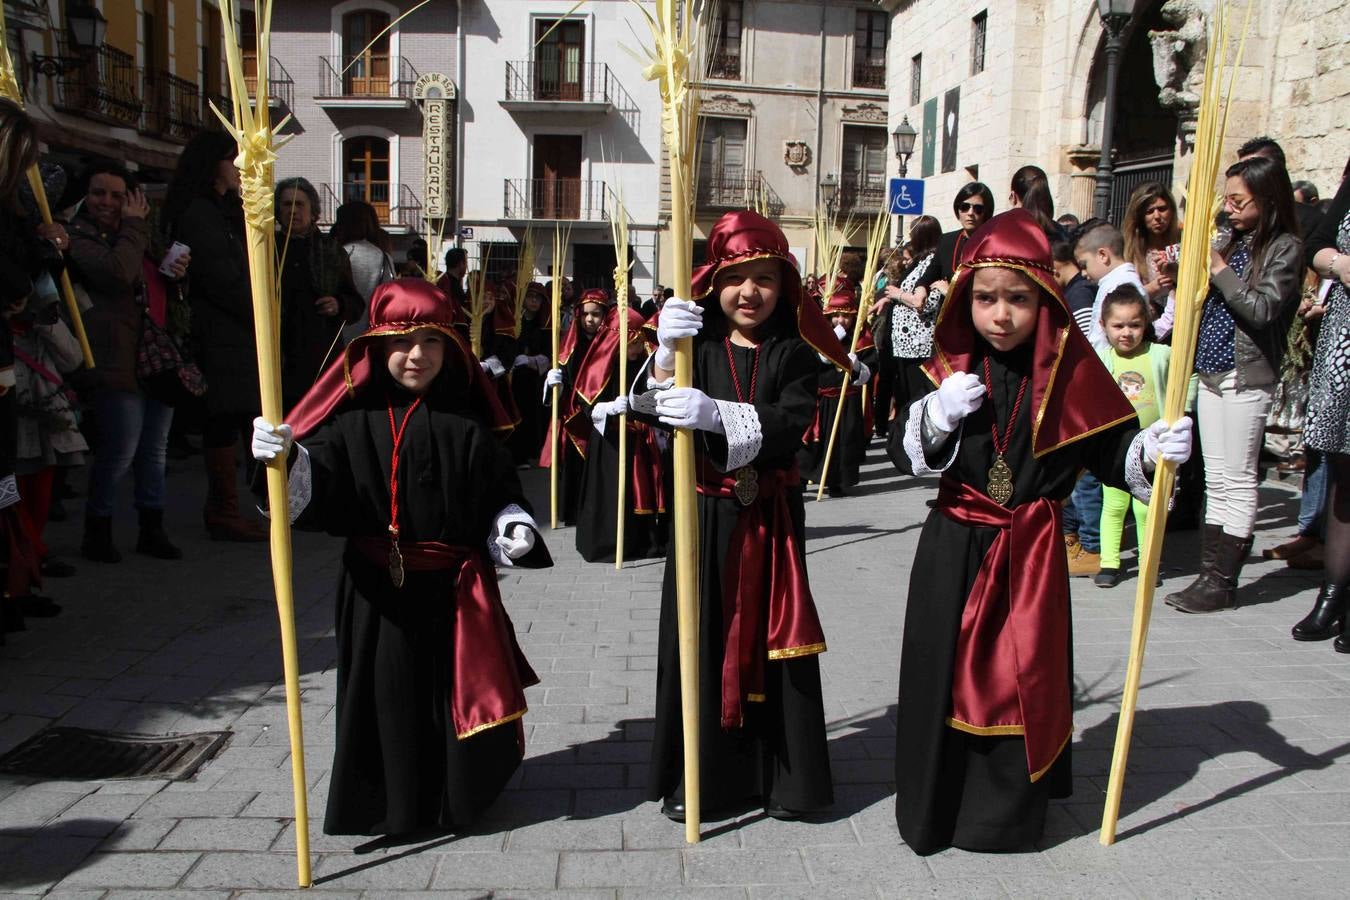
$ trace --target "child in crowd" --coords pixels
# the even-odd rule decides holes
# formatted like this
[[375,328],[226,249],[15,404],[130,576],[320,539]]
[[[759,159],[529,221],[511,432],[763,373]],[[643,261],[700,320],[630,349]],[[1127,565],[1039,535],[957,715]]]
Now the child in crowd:
[[584,422],[591,414],[591,403],[576,394],[574,390],[582,365],[609,309],[608,293],[602,289],[588,289],[579,300],[577,312],[561,325],[564,331],[558,354],[559,368],[548,369],[545,375],[542,400],[546,407],[543,414],[551,416],[546,408],[553,403],[552,386],[559,386],[558,399],[557,428],[547,434],[539,458],[539,467],[550,467],[553,457],[552,444],[557,442],[558,482],[558,517],[561,524],[574,526],[578,520],[582,481],[585,469],[585,445],[589,434],[584,431],[579,435],[566,429],[565,424],[579,414]]
[[[709,234],[706,264],[695,271],[692,284],[695,301],[669,299],[656,321],[657,349],[637,383],[650,389],[632,398],[633,409],[670,427],[696,429],[699,537],[700,741],[702,809],[712,811],[759,805],[773,818],[790,818],[831,804],[833,795],[818,658],[826,645],[806,574],[803,501],[796,455],[815,411],[820,353],[832,360],[842,377],[851,364],[818,306],[806,298],[783,232],[773,222],[749,210],[724,214]],[[686,815],[674,553],[667,560],[661,607],[653,748],[648,797],[663,802],[663,813],[680,822]],[[676,342],[693,337],[693,387],[673,388]]]
[[1090,322],[1089,342],[1096,348],[1101,349],[1107,344],[1101,323],[1101,311],[1105,296],[1121,284],[1130,284],[1144,294],[1144,286],[1135,265],[1124,258],[1124,237],[1116,227],[1103,219],[1092,219],[1082,225],[1074,249],[1074,254],[1079,267],[1089,280],[1096,284],[1097,290]]
[[[825,482],[830,497],[846,496],[848,489],[858,484],[868,441],[872,433],[872,412],[870,404],[864,404],[863,389],[871,380],[871,365],[876,365],[876,350],[870,329],[863,328],[855,355],[855,371],[841,400],[842,375],[829,357],[822,356],[817,391],[816,414],[804,437],[804,446],[799,454],[799,464],[808,483]],[[824,310],[837,338],[846,349],[851,345],[856,321],[860,311],[857,292],[847,280],[841,279],[832,296],[825,301]],[[838,407],[842,401],[844,406],[833,451],[828,450]],[[824,472],[826,454],[830,453],[829,473]]]
[[[1097,353],[1134,409],[1141,428],[1148,428],[1161,417],[1167,388],[1167,374],[1171,356],[1170,347],[1152,341],[1148,298],[1129,283],[1119,286],[1106,296],[1102,309],[1102,326],[1109,345]],[[1111,588],[1121,582],[1120,547],[1126,511],[1133,509],[1139,553],[1142,558],[1147,522],[1148,505],[1117,488],[1104,486],[1100,531],[1101,549],[1101,569],[1093,580],[1098,587]]]
[[265,463],[288,455],[295,440],[290,479],[293,518],[346,539],[337,599],[337,732],[325,829],[330,834],[408,834],[459,829],[473,821],[503,789],[523,758],[524,688],[538,680],[519,648],[498,591],[496,567],[552,565],[525,503],[509,453],[492,432],[509,426],[491,385],[448,315],[444,293],[423,279],[403,278],[379,286],[372,296],[368,331],[351,343],[279,427],[260,418],[254,421],[253,455]]
[[1008,851],[1032,845],[1042,834],[1049,798],[1071,793],[1070,749],[1072,702],[1070,610],[1065,558],[1060,548],[1060,505],[1084,466],[1110,485],[1146,498],[1151,489],[1149,473],[1160,457],[1181,461],[1190,453],[1190,419],[1139,430],[1134,412],[1073,322],[1056,282],[1046,233],[1028,212],[1017,208],[992,219],[971,236],[934,332],[934,354],[926,369],[938,389],[910,406],[903,441],[917,474],[942,473],[937,506],[925,522],[913,566],[902,643],[896,741],[897,819],[901,836],[917,854],[930,854],[948,846],[979,851]]

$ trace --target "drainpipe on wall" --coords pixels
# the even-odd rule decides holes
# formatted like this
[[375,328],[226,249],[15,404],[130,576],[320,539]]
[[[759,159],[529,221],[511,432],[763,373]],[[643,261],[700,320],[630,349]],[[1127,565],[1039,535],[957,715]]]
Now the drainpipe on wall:
[[[820,182],[822,167],[823,119],[825,96],[826,62],[827,37],[826,31],[828,0],[820,0],[820,30],[819,75],[817,96],[815,153],[816,169],[815,184],[813,188],[814,205],[811,213],[813,221],[820,204]],[[810,265],[814,268],[818,268],[818,261],[813,259]]]
[[456,83],[457,97],[455,105],[455,132],[456,136],[454,201],[451,211],[451,225],[453,232],[453,246],[460,247],[460,211],[462,207],[462,194],[464,182],[464,149],[465,143],[463,110],[466,102],[465,76],[466,78],[465,53],[464,7],[467,0],[460,0],[456,4]]

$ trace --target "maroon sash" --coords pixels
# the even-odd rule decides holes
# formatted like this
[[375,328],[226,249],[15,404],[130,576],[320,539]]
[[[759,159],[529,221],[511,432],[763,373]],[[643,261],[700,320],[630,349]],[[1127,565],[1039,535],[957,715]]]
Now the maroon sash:
[[[744,719],[743,701],[764,701],[764,662],[824,652],[826,648],[822,627],[810,592],[802,549],[795,539],[786,491],[801,484],[795,462],[791,469],[757,469],[758,494],[750,504],[743,507],[730,538],[723,579],[723,648],[721,725],[725,728],[742,727]],[[698,492],[709,497],[737,500],[735,473],[720,473],[700,459]]]
[[629,432],[629,458],[631,509],[642,516],[666,512],[666,501],[662,471],[662,453],[656,439],[655,431],[651,426],[630,417],[627,421]]
[[[527,709],[523,688],[540,682],[515,639],[513,627],[501,601],[495,574],[480,552],[437,542],[399,542],[405,570],[412,572],[446,570],[457,571],[451,601],[454,605],[453,661],[450,706],[456,734],[460,741],[489,728],[522,718]],[[388,537],[353,537],[348,545],[381,569],[388,563],[391,546]]]
[[1069,605],[1067,562],[1062,548],[1060,503],[1042,497],[1009,510],[973,488],[944,475],[941,481],[937,508],[951,520],[971,527],[994,528],[1001,530],[986,555],[965,605],[956,650],[948,725],[977,735],[1024,735],[1030,781],[1036,781],[1049,769],[1071,737],[1072,719],[1069,666]]
[[[840,387],[824,387],[817,390],[818,401],[816,405],[814,418],[803,437],[804,444],[808,445],[828,439],[829,429],[833,427],[833,419],[828,424],[822,421],[822,407],[821,399],[836,398],[840,397]],[[849,398],[860,395],[862,391],[862,386],[850,384],[844,397]],[[865,433],[870,433],[870,429]]]

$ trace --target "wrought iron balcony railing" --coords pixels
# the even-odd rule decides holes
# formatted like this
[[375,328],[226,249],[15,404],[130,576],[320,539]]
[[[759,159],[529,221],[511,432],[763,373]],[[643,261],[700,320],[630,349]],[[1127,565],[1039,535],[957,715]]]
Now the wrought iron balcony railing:
[[[269,96],[278,105],[287,109],[293,108],[294,100],[294,81],[284,66],[274,57],[269,57],[267,71],[267,88]],[[243,60],[245,80],[250,96],[256,96],[259,68],[256,53],[252,51],[245,51]]]
[[393,184],[389,182],[345,182],[321,185],[321,222],[332,223],[338,206],[349,201],[364,201],[373,206],[381,225],[400,227],[415,231],[421,229],[422,203],[406,184]]
[[885,207],[887,190],[884,181],[861,179],[845,180],[841,181],[835,201],[835,211],[842,215],[856,214],[863,215],[873,215]]
[[143,79],[144,110],[139,130],[143,133],[185,143],[203,127],[203,103],[196,83],[163,71],[145,71]]
[[563,60],[545,58],[525,61],[510,61],[506,63],[505,101],[515,103],[528,102],[543,103],[564,102],[610,104],[622,114],[636,113],[638,107],[607,64],[598,62],[570,65]]
[[607,219],[606,196],[608,192],[605,182],[579,179],[522,179],[506,179],[504,186],[504,218],[515,220],[566,220],[599,222]]
[[723,49],[715,49],[708,58],[708,78],[726,80],[741,80],[741,56],[739,51],[730,51]]
[[320,98],[394,98],[411,99],[413,86],[419,76],[414,66],[404,57],[381,54],[366,54],[359,56],[320,57]]
[[57,80],[54,104],[59,109],[116,125],[135,127],[140,123],[143,106],[141,99],[141,70],[136,66],[134,56],[105,44],[96,51],[82,54],[62,39],[58,44],[61,56],[85,58],[84,65],[60,75]]
[[757,170],[725,170],[717,173],[701,173],[698,178],[696,194],[696,208],[704,210],[738,210],[742,209],[763,210],[770,215],[781,215],[785,204]]
[[853,87],[880,90],[886,89],[886,66],[884,60],[879,62],[863,58],[854,61],[852,83]]

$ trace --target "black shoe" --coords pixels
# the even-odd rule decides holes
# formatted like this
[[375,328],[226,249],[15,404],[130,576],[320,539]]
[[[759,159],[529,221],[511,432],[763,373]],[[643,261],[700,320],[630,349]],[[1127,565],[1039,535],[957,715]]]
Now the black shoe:
[[764,813],[769,817],[781,821],[794,821],[798,820],[803,816],[800,811],[785,808],[775,801],[770,800],[764,807]]
[[123,557],[113,544],[111,532],[112,517],[86,515],[84,535],[81,548],[81,556],[92,561],[106,563],[120,563]]
[[1350,632],[1343,632],[1333,643],[1333,648],[1337,653],[1350,654]]
[[680,823],[684,823],[686,818],[686,808],[684,802],[668,797],[663,800],[661,810],[662,814],[672,821]]
[[178,560],[184,556],[180,548],[171,543],[167,534],[163,528],[163,509],[140,509],[139,513],[140,531],[136,551],[156,558],[168,560]]
[[62,607],[49,597],[36,594],[30,594],[13,598],[19,605],[24,617],[47,618],[58,616],[62,611]]
[[1291,634],[1295,641],[1318,641],[1325,640],[1342,635],[1346,608],[1346,592],[1333,585],[1323,584],[1316,598],[1312,609],[1304,618],[1292,627]]
[[827,496],[834,498],[845,497],[849,495],[846,489],[842,487],[827,487]]
[[1112,568],[1102,567],[1094,577],[1093,581],[1096,586],[1103,588],[1112,588],[1118,585],[1122,579],[1121,570],[1118,568]]
[[48,557],[41,562],[40,567],[40,571],[43,576],[58,578],[71,577],[75,575],[77,571],[75,567],[68,563],[60,559],[53,557]]

